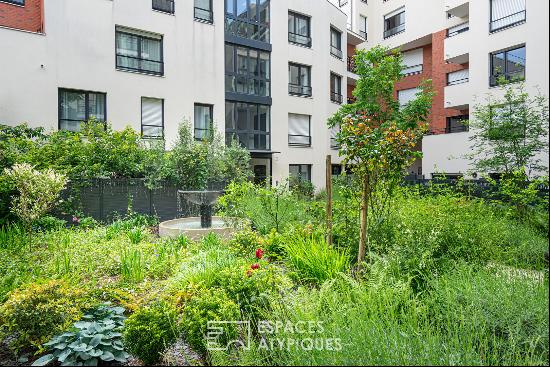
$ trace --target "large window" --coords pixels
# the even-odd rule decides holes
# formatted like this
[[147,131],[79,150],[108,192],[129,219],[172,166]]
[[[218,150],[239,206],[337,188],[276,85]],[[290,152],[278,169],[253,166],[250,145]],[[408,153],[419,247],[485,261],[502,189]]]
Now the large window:
[[490,55],[491,65],[490,86],[497,86],[499,79],[503,78],[509,81],[519,81],[525,79],[526,55],[526,50],[525,46],[515,48],[496,52],[495,52]]
[[212,0],[194,0],[194,16],[195,20],[209,23],[213,23],[213,7]]
[[417,98],[417,94],[421,92],[420,88],[412,88],[408,89],[400,90],[398,92],[398,100],[400,104],[400,106],[404,106],[406,105],[411,101],[416,99]]
[[311,182],[311,167],[313,166],[306,164],[292,164],[290,165],[289,166],[289,174],[291,178],[306,181]]
[[230,44],[226,44],[225,49],[225,72],[226,76],[225,87],[227,92],[229,92],[267,97],[270,97],[270,54],[259,50]]
[[304,96],[312,96],[311,79],[311,70],[310,66],[307,66],[293,63],[289,63],[289,94],[293,95]]
[[367,40],[368,27],[367,24],[367,19],[365,16],[361,15],[360,14],[359,31],[360,35],[366,40]]
[[196,140],[203,140],[209,137],[211,130],[213,122],[213,106],[206,104],[195,104],[194,109],[194,136]]
[[294,147],[311,147],[311,116],[307,115],[299,114],[289,114],[288,127],[288,145]]
[[81,123],[89,120],[93,118],[99,121],[106,121],[106,94],[102,93],[64,89],[59,89],[59,117],[58,128],[61,130],[80,131]]
[[152,8],[155,10],[163,12],[170,14],[174,14],[175,12],[175,5],[174,0],[152,0]]
[[117,27],[116,32],[116,67],[121,70],[133,71],[156,75],[164,75],[163,52],[163,40],[161,35],[152,34],[140,31]]
[[490,25],[490,31],[493,32],[521,24],[526,21],[526,0],[490,0],[490,10],[491,14]]
[[458,116],[448,117],[445,132],[448,133],[465,132],[469,130],[469,124],[468,126],[467,122],[469,119],[469,115],[460,115]]
[[331,96],[330,94],[331,101],[337,103],[341,104],[343,100],[342,89],[342,77],[334,73],[331,73],[330,78]]
[[228,33],[238,37],[251,39],[267,43],[271,42],[269,33],[270,23],[270,0],[225,0],[226,8],[226,21],[225,28]]
[[226,101],[226,143],[228,144],[235,139],[244,147],[250,150],[270,150],[270,106],[229,101]]
[[403,7],[388,14],[384,17],[384,38],[387,38],[397,34],[405,31],[405,8]]
[[341,59],[343,58],[342,47],[342,33],[333,27],[331,27],[330,30],[330,53],[334,56]]
[[311,47],[311,41],[312,43],[311,34],[310,21],[310,17],[289,11],[288,16],[288,30],[289,34],[288,36],[289,42],[303,46],[307,47]]
[[403,68],[402,73],[404,76],[417,74],[423,72],[423,48],[420,48],[409,51],[403,53]]
[[141,133],[144,138],[162,139],[164,135],[164,99],[142,97],[141,103],[142,113]]

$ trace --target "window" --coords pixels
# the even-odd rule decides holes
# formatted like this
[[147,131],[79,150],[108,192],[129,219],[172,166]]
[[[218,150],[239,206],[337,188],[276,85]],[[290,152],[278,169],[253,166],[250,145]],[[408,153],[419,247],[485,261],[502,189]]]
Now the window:
[[235,139],[244,147],[250,150],[270,150],[270,106],[256,104],[226,101],[226,143],[228,144]]
[[305,164],[293,164],[289,165],[289,173],[290,177],[296,179],[311,182],[311,165]]
[[339,144],[337,141],[337,136],[340,131],[340,127],[338,126],[337,126],[330,129],[330,148],[334,150],[338,150],[340,147],[339,148]]
[[445,131],[447,133],[466,132],[470,129],[469,128],[468,124],[466,123],[469,119],[469,115],[461,115],[457,116],[449,117],[447,119],[447,123]]
[[367,24],[367,19],[365,16],[361,15],[360,14],[359,32],[362,37],[366,40],[367,40],[367,29],[368,31]]
[[414,99],[416,99],[416,94],[420,92],[420,88],[410,88],[412,89],[399,90],[398,93],[398,99],[401,106],[404,106]]
[[447,29],[447,37],[452,37],[468,31],[469,31],[469,22],[466,22]]
[[175,14],[175,5],[174,0],[152,0],[152,8],[155,10],[171,14]]
[[450,86],[469,82],[469,69],[464,69],[455,72],[449,73],[447,75],[447,85]]
[[116,33],[116,69],[139,72],[156,75],[164,75],[163,52],[163,41],[161,35],[151,34],[140,31],[117,28]]
[[341,44],[342,43],[341,36],[341,32],[336,29],[332,27],[330,29],[330,43],[331,41],[330,48],[330,53],[334,56],[341,59],[343,58],[343,56]]
[[268,43],[270,42],[270,36],[269,32],[270,24],[270,0],[226,0],[226,11],[225,28],[226,32],[237,37],[250,39]]
[[307,47],[311,47],[311,41],[312,43],[311,34],[310,21],[310,17],[289,11],[288,16],[288,30],[289,34],[288,37],[289,42],[303,46]]
[[209,137],[213,123],[213,106],[206,104],[195,104],[194,109],[194,138],[197,140],[203,140]]
[[12,4],[24,6],[25,4],[25,0],[1,0],[2,2],[6,2]]
[[525,79],[526,55],[526,49],[524,45],[520,47],[496,52],[490,54],[491,62],[490,86],[497,86],[500,78],[504,78],[509,81],[519,81]]
[[342,169],[342,165],[334,164],[332,164],[331,167],[332,175],[335,176],[339,176],[341,175],[343,171]]
[[141,103],[142,115],[141,131],[144,138],[149,138],[162,139],[164,135],[164,100],[155,98],[142,97]]
[[403,62],[404,66],[402,72],[404,76],[412,75],[422,73],[423,69],[423,48],[419,48],[414,50],[408,51],[403,53]]
[[524,23],[526,19],[526,0],[490,0],[490,32],[493,32],[518,25]]
[[388,14],[384,17],[384,38],[388,38],[395,35],[405,31],[405,8],[403,7],[399,9],[392,12]]
[[194,0],[194,19],[198,21],[209,23],[213,23],[213,11],[212,0]]
[[58,126],[59,130],[66,130],[75,132],[80,131],[81,123],[94,118],[102,122],[106,121],[106,93],[101,93],[63,89],[59,89],[59,119]]
[[259,50],[230,44],[225,44],[225,71],[226,79],[225,84],[226,92],[229,92],[267,97],[270,97],[270,54]]
[[337,103],[341,104],[343,100],[342,89],[342,80],[341,76],[337,75],[338,74],[331,73],[330,78],[331,97],[331,101]]
[[289,95],[306,96],[312,96],[311,79],[311,70],[310,66],[307,66],[293,63],[289,63]]
[[311,147],[311,116],[307,115],[299,114],[289,114],[288,127],[288,145],[295,147]]

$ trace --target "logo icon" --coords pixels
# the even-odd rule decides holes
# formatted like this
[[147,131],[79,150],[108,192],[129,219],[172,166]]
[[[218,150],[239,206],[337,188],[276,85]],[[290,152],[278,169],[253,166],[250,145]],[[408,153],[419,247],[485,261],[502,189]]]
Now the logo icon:
[[[251,332],[251,326],[249,321],[207,321],[207,332],[205,337],[207,344],[207,350],[214,351],[225,351],[234,346],[240,348],[238,349],[250,350]],[[235,329],[238,331],[235,337],[228,337],[231,335],[235,335]]]

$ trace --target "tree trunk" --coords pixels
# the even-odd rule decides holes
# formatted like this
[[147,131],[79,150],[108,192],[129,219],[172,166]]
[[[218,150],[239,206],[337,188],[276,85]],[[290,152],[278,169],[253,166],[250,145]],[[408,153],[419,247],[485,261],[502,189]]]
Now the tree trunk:
[[369,176],[367,175],[364,180],[362,189],[361,198],[360,223],[359,249],[358,252],[358,267],[360,270],[365,259],[367,236],[368,208],[369,188],[370,190],[369,181]]

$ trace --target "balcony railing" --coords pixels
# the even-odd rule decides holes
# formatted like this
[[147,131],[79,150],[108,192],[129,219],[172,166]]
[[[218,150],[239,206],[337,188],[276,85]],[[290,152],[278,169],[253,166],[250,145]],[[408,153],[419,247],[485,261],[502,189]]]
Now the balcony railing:
[[300,45],[308,47],[311,47],[312,42],[312,38],[308,36],[301,35],[296,33],[289,32],[288,37],[289,42]]
[[342,60],[343,54],[342,50],[337,48],[337,47],[331,45],[330,50],[331,55],[332,55]]
[[526,11],[525,10],[494,20],[490,21],[490,32],[494,32],[503,29],[511,27],[525,22],[526,18]]
[[520,70],[512,72],[503,73],[495,75],[491,75],[490,78],[490,86],[493,87],[498,85],[499,83],[498,82],[500,78],[504,78],[507,81],[514,82],[521,81],[525,79],[525,70],[523,69],[524,70]]
[[116,55],[116,67],[119,69],[138,72],[156,75],[164,75],[164,64],[162,61],[158,61],[146,59],[124,55]]
[[174,0],[153,0],[152,3],[152,8],[155,10],[171,14],[175,14],[175,4]]
[[288,137],[288,145],[294,147],[310,147],[312,139],[310,135],[301,135],[289,134]]
[[356,66],[355,61],[353,56],[348,56],[347,61],[347,69],[349,72],[356,73]]
[[330,97],[331,101],[337,103],[341,104],[343,102],[343,98],[342,94],[335,92],[331,92]]
[[469,31],[469,22],[466,22],[464,23],[448,29],[447,32],[447,38],[452,37],[468,31]]
[[363,30],[359,30],[359,33],[362,38],[366,40],[368,39],[367,34],[367,32]]
[[288,89],[290,95],[303,96],[311,97],[312,93],[312,87],[310,86],[295,84],[289,83]]
[[395,27],[384,31],[384,37],[385,39],[393,36],[403,32],[405,31],[405,23],[404,23]]
[[423,64],[418,64],[420,65],[406,66],[402,71],[402,75],[405,76],[413,75],[422,73],[423,71]]
[[205,9],[198,7],[194,7],[194,19],[203,22],[209,23],[213,23],[213,12],[209,9]]

